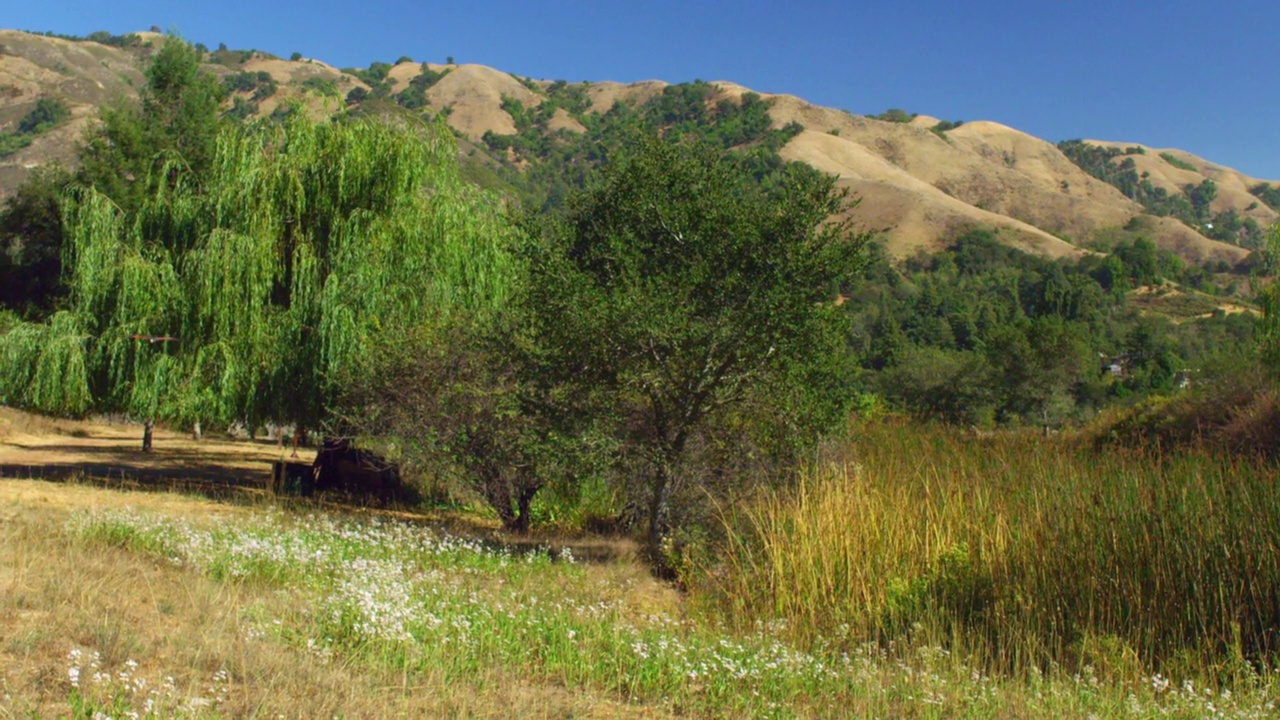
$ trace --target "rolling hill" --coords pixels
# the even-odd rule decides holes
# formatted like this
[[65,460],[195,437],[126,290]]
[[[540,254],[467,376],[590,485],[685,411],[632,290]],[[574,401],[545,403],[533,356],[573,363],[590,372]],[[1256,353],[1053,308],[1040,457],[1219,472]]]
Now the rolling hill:
[[[943,246],[959,232],[978,225],[993,228],[1002,242],[1050,257],[1077,256],[1093,247],[1095,242],[1150,211],[1137,200],[1079,166],[1055,144],[992,121],[969,122],[944,131],[936,119],[918,115],[907,122],[888,121],[818,106],[791,95],[754,94],[766,102],[773,129],[793,129],[777,154],[834,175],[861,200],[854,217],[863,228],[883,231],[889,251],[900,256]],[[552,145],[599,125],[617,106],[640,108],[672,87],[663,82],[570,84],[524,78],[482,65],[441,65],[411,62],[379,63],[367,69],[338,69],[313,59],[284,60],[266,53],[220,49],[208,54],[208,69],[224,78],[246,77],[253,88],[237,90],[229,102],[249,117],[265,117],[291,105],[319,118],[352,109],[372,113],[443,114],[459,138],[462,156],[497,188],[511,187],[501,176],[517,177],[540,159],[522,155],[492,139],[513,136],[529,123],[515,114],[556,103],[539,126]],[[49,162],[75,163],[74,145],[104,103],[136,100],[148,57],[161,37],[152,33],[72,39],[0,30],[0,133],[14,133],[42,99],[55,99],[70,110],[66,120],[22,140],[28,144],[0,158],[0,199],[13,192],[36,167]],[[1251,191],[1270,184],[1179,150],[1149,148],[1133,143],[1085,141],[1090,146],[1118,151],[1110,163],[1126,162],[1147,182],[1173,196],[1211,179],[1218,191],[1206,211],[1264,227],[1280,219],[1280,214]],[[1208,238],[1210,224],[1153,216],[1142,227],[1157,244],[1196,264],[1218,259],[1234,265],[1247,256],[1252,248]],[[713,82],[707,104],[740,103],[752,91],[733,82]]]

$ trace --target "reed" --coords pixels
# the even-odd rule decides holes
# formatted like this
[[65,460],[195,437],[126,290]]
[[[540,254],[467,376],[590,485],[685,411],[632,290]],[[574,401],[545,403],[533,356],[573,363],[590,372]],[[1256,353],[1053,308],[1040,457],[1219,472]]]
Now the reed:
[[836,462],[810,469],[796,486],[726,515],[730,550],[724,567],[704,575],[704,591],[727,609],[725,618],[742,625],[782,618],[793,636],[805,643],[936,643],[1005,671],[1106,665],[1123,674],[1162,669],[1217,674],[1271,664],[1280,645],[1280,499],[1273,465],[1205,452],[1163,454],[1150,450],[1097,453],[1031,435],[1008,435],[979,439],[951,431],[890,422],[862,426]]

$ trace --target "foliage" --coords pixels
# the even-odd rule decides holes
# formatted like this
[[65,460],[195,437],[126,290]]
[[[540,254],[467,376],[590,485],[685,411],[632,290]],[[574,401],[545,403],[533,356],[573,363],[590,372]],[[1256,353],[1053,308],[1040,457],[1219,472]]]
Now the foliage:
[[[156,190],[133,211],[124,211],[94,188],[74,192],[65,214],[72,306],[43,326],[23,326],[4,336],[2,401],[56,414],[78,414],[90,409],[120,410],[137,416],[230,423],[295,422],[315,428],[324,420],[338,391],[335,382],[356,372],[371,344],[433,315],[445,316],[459,307],[478,311],[504,302],[509,282],[502,249],[505,232],[497,206],[457,179],[451,137],[439,126],[423,132],[360,121],[317,126],[294,114],[283,123],[225,129],[216,139],[217,151],[200,177],[165,165],[156,171],[174,182],[143,182]],[[137,342],[136,335],[178,338],[155,345]]]
[[901,123],[909,123],[919,114],[915,113],[910,113],[898,108],[891,108],[880,114],[871,116],[874,119],[888,122]]
[[184,172],[191,178],[202,178],[210,168],[221,123],[218,112],[224,93],[216,77],[202,69],[199,52],[179,38],[169,36],[155,56],[147,72],[148,85],[143,89],[140,106],[121,103],[101,109],[100,122],[80,149],[79,181],[103,194],[127,213],[135,212],[159,185],[174,183],[177,175],[160,172],[161,168]]
[[0,134],[0,158],[8,156],[29,145],[38,136],[64,122],[70,115],[70,111],[62,101],[50,98],[40,98],[32,110],[22,117],[14,131]]
[[1264,182],[1256,185],[1249,189],[1252,194],[1273,210],[1280,210],[1280,186],[1274,186]]
[[[825,223],[844,203],[831,178],[797,174],[772,194],[762,189],[714,147],[650,138],[629,158],[607,166],[603,179],[573,199],[564,219],[545,223],[540,242],[531,247],[527,321],[544,356],[544,371],[566,385],[597,395],[644,469],[650,552],[656,554],[667,530],[670,497],[690,443],[699,428],[745,398],[755,388],[839,377],[833,370],[842,356],[838,316],[830,296],[832,284],[855,269],[860,243],[843,223]],[[796,433],[809,436],[839,418],[849,399],[837,384],[823,386]]]
[[[1127,155],[1140,154],[1138,147],[1123,149],[1095,145],[1079,140],[1066,140],[1058,144],[1058,148],[1081,169],[1119,189],[1126,196],[1138,202],[1153,215],[1175,217],[1199,231],[1207,220],[1208,202],[1216,192],[1211,180],[1206,180],[1198,186],[1189,185],[1179,194],[1170,194],[1165,188],[1153,186],[1146,172],[1139,176],[1134,160]],[[1190,193],[1195,193],[1200,203],[1193,203]],[[1123,156],[1121,162],[1114,161]]]
[[431,70],[427,63],[423,63],[419,74],[410,80],[408,87],[396,96],[397,103],[404,107],[412,110],[422,108],[427,105],[426,92],[441,79],[450,72],[449,68],[439,72]]
[[943,120],[931,127],[930,130],[941,137],[945,137],[945,132],[959,127],[964,124],[964,120],[950,121]]
[[301,82],[300,86],[303,91],[317,94],[323,97],[341,97],[337,84],[334,80],[320,77],[309,77]]
[[240,96],[234,96],[232,107],[225,112],[223,116],[239,121],[243,121],[249,119],[249,117],[258,112],[259,106],[253,101]]
[[63,34],[50,31],[32,33],[34,34],[76,42],[94,42],[115,47],[123,48],[138,47],[141,43],[141,37],[134,33],[122,35],[116,35],[104,30],[91,32],[88,36],[79,36],[71,34]]
[[[588,112],[590,103],[586,85],[557,81],[549,85],[539,104],[528,107],[513,98],[504,98],[504,109],[513,117],[518,133],[504,136],[487,132],[483,139],[487,147],[506,160],[504,172],[507,182],[519,188],[519,196],[526,207],[550,209],[559,206],[572,190],[581,187],[591,170],[622,154],[640,138],[657,132],[668,137],[696,139],[736,150],[739,163],[759,181],[767,184],[807,165],[783,163],[777,151],[803,128],[796,124],[773,130],[768,112],[771,102],[747,92],[739,100],[714,100],[718,92],[712,84],[700,81],[665,87],[663,92],[637,107],[620,102],[602,114]],[[581,133],[549,129],[550,119],[562,108],[587,129]],[[534,161],[527,168],[524,161]]]
[[61,257],[63,237],[61,210],[61,198],[72,177],[68,171],[55,164],[36,169],[15,194],[6,199],[0,218],[0,305],[21,311],[31,319],[44,317],[63,301],[67,294]]
[[269,72],[265,71],[252,72],[248,71],[243,71],[238,73],[224,76],[222,80],[223,89],[227,93],[251,93],[253,101],[260,101],[274,95],[279,85]]
[[[1280,282],[1273,278],[1271,282],[1265,285],[1258,294],[1258,300],[1264,317],[1258,326],[1258,341],[1264,364],[1272,370],[1276,375],[1280,377]],[[1272,268],[1280,267],[1280,222],[1272,227],[1265,251],[1265,262]],[[1272,276],[1276,275],[1273,269]]]
[[1196,172],[1198,168],[1192,164],[1181,159],[1167,152],[1162,152],[1159,156],[1169,164],[1178,169]]
[[343,72],[353,75],[366,83],[369,87],[368,94],[375,99],[384,99],[389,97],[392,85],[388,75],[393,66],[388,63],[374,61],[367,69],[353,68],[344,68]]
[[[1117,240],[1108,254],[1056,261],[1028,255],[999,242],[993,232],[979,229],[962,234],[942,253],[912,257],[897,267],[881,252],[874,252],[862,275],[841,290],[851,300],[845,305],[854,336],[851,347],[863,366],[862,386],[901,408],[931,419],[982,426],[990,423],[1063,425],[1108,404],[1131,401],[1134,396],[1174,390],[1182,370],[1204,366],[1217,350],[1250,348],[1254,319],[1248,314],[1225,315],[1209,292],[1218,292],[1212,271],[1186,264],[1139,234]],[[1194,302],[1194,312],[1182,313],[1175,325],[1164,317],[1176,313],[1179,301]],[[1184,285],[1179,292],[1169,292],[1172,282]],[[1102,368],[1115,365],[1118,375]]]
[[445,324],[420,327],[400,338],[391,338],[381,349],[367,377],[345,384],[343,423],[358,433],[392,439],[401,457],[424,474],[445,474],[456,468],[467,489],[485,499],[509,531],[528,531],[534,497],[569,461],[581,444],[556,441],[559,435],[519,356],[504,340],[511,332],[490,321],[460,316]]

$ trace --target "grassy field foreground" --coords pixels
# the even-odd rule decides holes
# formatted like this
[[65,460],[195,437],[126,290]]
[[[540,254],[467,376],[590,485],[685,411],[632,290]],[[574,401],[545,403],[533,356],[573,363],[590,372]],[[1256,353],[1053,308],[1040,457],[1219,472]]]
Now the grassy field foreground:
[[455,536],[422,524],[368,516],[296,513],[265,507],[232,506],[178,496],[26,481],[0,483],[0,717],[442,717],[644,717],[737,715],[751,717],[1140,717],[1273,716],[1271,681],[1248,690],[1202,687],[1156,676],[1129,683],[1099,677],[1092,669],[1011,680],[989,676],[937,646],[813,645],[805,653],[786,641],[785,627],[729,631],[722,624],[686,614],[684,600],[626,558],[591,563],[545,548],[519,552]]

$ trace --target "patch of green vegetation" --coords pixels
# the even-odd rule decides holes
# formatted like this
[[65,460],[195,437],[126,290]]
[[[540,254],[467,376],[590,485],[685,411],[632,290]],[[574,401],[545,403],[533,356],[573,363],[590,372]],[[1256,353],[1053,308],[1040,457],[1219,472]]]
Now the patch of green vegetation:
[[258,103],[238,95],[232,98],[233,103],[232,107],[225,112],[224,116],[238,121],[242,121],[246,120],[257,112],[259,108]]
[[133,48],[141,46],[141,37],[135,33],[130,33],[122,35],[116,35],[104,30],[93,32],[86,36],[81,36],[56,33],[51,31],[43,32],[35,32],[27,31],[32,34],[78,42],[93,42],[119,48]]
[[248,71],[242,71],[230,75],[224,76],[222,82],[224,90],[228,93],[252,93],[252,100],[259,102],[275,94],[278,88],[277,82],[269,72],[265,71],[252,72]]
[[918,113],[908,113],[904,110],[897,108],[891,108],[877,115],[868,116],[874,119],[889,122],[906,124],[904,123],[909,123],[917,117]]
[[408,87],[396,96],[396,102],[403,107],[412,110],[416,110],[427,106],[426,92],[450,72],[448,68],[439,72],[432,70],[425,61],[421,66],[419,74],[410,80]]
[[[1259,247],[1262,242],[1262,230],[1255,221],[1239,217],[1234,209],[1212,214],[1211,203],[1217,196],[1218,188],[1212,179],[1206,179],[1198,184],[1187,184],[1177,193],[1171,193],[1164,188],[1155,186],[1146,172],[1139,174],[1132,158],[1117,159],[1127,155],[1142,154],[1142,148],[1135,146],[1123,150],[1090,144],[1080,140],[1067,140],[1058,144],[1058,148],[1081,169],[1115,187],[1128,197],[1138,202],[1152,215],[1173,217],[1210,238],[1249,248]],[[1178,159],[1170,155],[1165,161],[1172,162]]]
[[1273,185],[1264,182],[1256,185],[1250,188],[1250,193],[1274,210],[1280,211],[1280,185]]
[[[521,189],[520,199],[526,207],[556,207],[573,188],[581,187],[588,171],[621,152],[640,135],[656,132],[668,136],[708,142],[733,151],[758,182],[770,182],[789,168],[798,173],[810,168],[783,162],[777,151],[803,128],[796,123],[774,130],[768,112],[771,102],[747,92],[739,100],[715,99],[718,91],[709,83],[699,81],[665,87],[663,92],[637,107],[620,101],[604,114],[591,112],[587,85],[557,81],[548,86],[541,104],[528,107],[513,98],[504,98],[504,108],[514,119],[517,132],[511,135],[485,134],[483,143],[504,160],[509,150],[515,159],[506,163],[509,181]],[[587,129],[581,133],[549,129],[550,118],[561,108]],[[528,168],[516,170],[527,161]]]
[[30,145],[35,138],[62,123],[70,117],[70,110],[62,101],[50,98],[40,98],[34,108],[21,118],[14,132],[0,133],[0,157],[6,157]]
[[948,121],[943,120],[931,127],[930,130],[941,137],[946,138],[945,132],[959,127],[964,124],[964,120]]
[[[1191,266],[1144,238],[1141,222],[1135,222],[1133,231],[1117,232],[1096,248],[1110,254],[1055,261],[1027,255],[1000,243],[991,231],[977,230],[962,235],[944,252],[910,258],[899,267],[879,254],[860,279],[842,289],[854,331],[853,350],[863,364],[862,388],[910,412],[935,419],[972,424],[1067,424],[1109,405],[1128,402],[1135,396],[1174,391],[1178,371],[1199,365],[1218,350],[1247,348],[1253,341],[1254,317],[1242,314],[1182,321],[1192,307],[1135,302],[1175,282],[1208,294],[1221,292],[1211,268]],[[1100,375],[1098,357],[1125,358],[1123,374]],[[1206,313],[1211,311],[1208,298],[1194,302]]]
[[341,93],[335,80],[331,79],[315,76],[307,78],[300,83],[300,88],[305,92],[325,97],[342,98]]
[[1179,158],[1167,152],[1163,152],[1159,155],[1164,161],[1176,168],[1189,171],[1198,171],[1198,168],[1194,165]]
[[375,61],[366,69],[358,68],[343,68],[342,72],[355,76],[369,86],[368,96],[377,100],[383,100],[390,97],[392,84],[388,76],[393,65],[385,62]]

